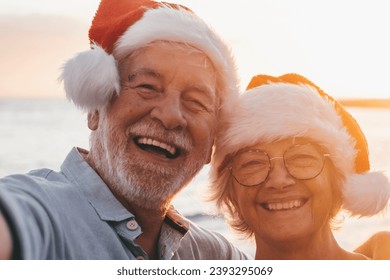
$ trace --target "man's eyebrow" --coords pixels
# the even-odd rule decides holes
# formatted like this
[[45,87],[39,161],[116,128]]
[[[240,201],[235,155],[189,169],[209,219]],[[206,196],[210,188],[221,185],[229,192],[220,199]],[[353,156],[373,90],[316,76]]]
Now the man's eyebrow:
[[128,81],[133,81],[136,77],[141,75],[144,76],[148,76],[158,78],[161,76],[158,72],[149,68],[140,68],[133,72],[128,75]]

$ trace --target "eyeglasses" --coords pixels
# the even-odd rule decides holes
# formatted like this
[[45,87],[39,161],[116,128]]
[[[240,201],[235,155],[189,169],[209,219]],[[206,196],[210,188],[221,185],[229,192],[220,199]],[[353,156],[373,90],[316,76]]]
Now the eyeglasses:
[[331,155],[323,152],[318,146],[311,143],[306,144],[297,144],[290,147],[285,151],[282,157],[276,157],[270,158],[266,152],[262,150],[247,150],[237,154],[234,158],[232,164],[231,171],[234,178],[241,185],[248,187],[256,186],[266,181],[271,170],[271,161],[277,159],[283,159],[285,168],[290,175],[296,179],[306,180],[316,178],[322,171],[324,166],[325,158]]

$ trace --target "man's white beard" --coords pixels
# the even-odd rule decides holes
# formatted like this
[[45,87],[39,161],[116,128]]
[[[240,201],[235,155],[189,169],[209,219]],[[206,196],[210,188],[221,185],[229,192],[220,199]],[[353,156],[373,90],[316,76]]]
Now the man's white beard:
[[[99,125],[99,129],[91,134],[91,147],[93,150],[91,156],[96,168],[103,176],[107,184],[114,194],[119,195],[122,199],[131,204],[140,207],[148,209],[164,210],[168,208],[171,201],[178,192],[187,185],[200,170],[206,161],[209,147],[205,147],[203,151],[196,155],[191,154],[185,164],[174,168],[163,167],[157,164],[136,157],[130,154],[126,153],[127,141],[132,141],[127,138],[124,131],[116,131],[110,127],[104,116],[100,116]],[[161,131],[163,128],[151,121],[143,121],[141,120],[132,126],[130,130],[146,131]],[[181,133],[179,137],[191,151],[192,149],[192,141]]]

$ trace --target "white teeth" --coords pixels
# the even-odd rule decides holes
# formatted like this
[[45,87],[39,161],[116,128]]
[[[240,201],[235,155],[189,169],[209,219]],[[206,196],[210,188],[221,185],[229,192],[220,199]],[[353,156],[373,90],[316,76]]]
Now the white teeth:
[[159,147],[166,150],[171,154],[174,155],[176,152],[176,148],[170,145],[159,141],[154,139],[142,137],[138,139],[138,143],[141,144],[153,145],[154,146]]
[[300,207],[302,205],[302,201],[300,200],[294,200],[286,202],[280,203],[282,202],[272,203],[266,203],[265,206],[267,209],[272,210],[288,210]]

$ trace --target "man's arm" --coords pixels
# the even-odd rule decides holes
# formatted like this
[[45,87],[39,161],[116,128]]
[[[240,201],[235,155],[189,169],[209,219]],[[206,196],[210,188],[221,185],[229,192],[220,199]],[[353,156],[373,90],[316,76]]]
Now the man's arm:
[[10,229],[2,213],[0,211],[0,260],[9,259],[11,259],[12,255],[12,238]]
[[390,260],[390,231],[382,231],[376,233],[372,236],[366,241],[364,243],[354,250],[354,252],[362,254],[372,259],[381,260]]

